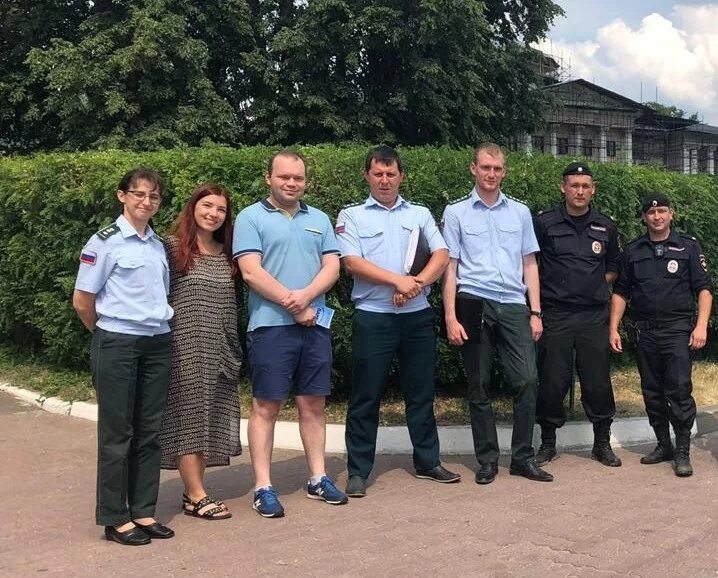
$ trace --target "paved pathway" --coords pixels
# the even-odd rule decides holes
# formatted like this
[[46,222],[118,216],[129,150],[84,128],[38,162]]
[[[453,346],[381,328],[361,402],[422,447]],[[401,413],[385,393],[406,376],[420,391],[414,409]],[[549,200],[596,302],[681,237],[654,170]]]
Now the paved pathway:
[[[133,549],[104,541],[101,528],[93,525],[95,451],[95,424],[22,405],[7,394],[0,393],[0,444],[3,458],[0,473],[4,510],[0,533],[0,577],[60,576],[64,578],[119,576],[213,577],[226,576],[330,577],[419,576],[646,576],[718,577],[718,438],[711,434],[695,440],[693,456],[696,475],[684,480],[674,476],[669,465],[641,466],[637,460],[644,448],[617,451],[625,466],[611,470],[579,454],[565,454],[549,468],[558,480],[549,485],[510,476],[503,466],[496,483],[480,487],[473,482],[474,457],[450,457],[444,463],[464,476],[462,483],[444,486],[412,477],[410,456],[380,456],[368,497],[338,508],[304,498],[304,459],[299,452],[280,451],[275,454],[274,481],[281,494],[288,516],[277,520],[264,520],[250,509],[251,474],[247,457],[236,458],[229,467],[210,470],[207,478],[212,494],[226,501],[234,513],[232,520],[209,522],[180,515],[181,482],[175,472],[162,473],[158,518],[175,528],[177,538]],[[345,484],[344,457],[333,455],[328,458],[329,472]]]

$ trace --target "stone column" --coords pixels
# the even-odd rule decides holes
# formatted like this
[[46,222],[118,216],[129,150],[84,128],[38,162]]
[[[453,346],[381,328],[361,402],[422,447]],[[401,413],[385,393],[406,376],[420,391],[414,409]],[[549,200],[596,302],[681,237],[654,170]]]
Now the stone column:
[[682,149],[683,157],[683,174],[690,174],[690,151],[684,144]]
[[600,127],[599,148],[599,162],[604,163],[607,161],[607,131],[605,127]]
[[624,147],[624,160],[625,164],[629,165],[633,165],[633,158],[632,135],[632,131],[629,129],[627,129],[625,134]]
[[552,126],[550,132],[550,152],[555,158],[558,154],[557,147],[557,136],[555,126]]
[[690,174],[698,174],[698,149],[692,148],[690,151]]
[[526,133],[524,135],[524,151],[529,155],[533,154],[532,153],[532,139],[530,134]]
[[[573,150],[574,155],[578,155],[582,154],[583,136],[582,127],[576,127],[575,131],[575,135],[574,152]],[[569,148],[569,154],[570,152],[570,146]]]
[[717,149],[713,149],[709,147],[707,151],[707,170],[708,174],[714,175],[716,174],[715,169],[715,153]]

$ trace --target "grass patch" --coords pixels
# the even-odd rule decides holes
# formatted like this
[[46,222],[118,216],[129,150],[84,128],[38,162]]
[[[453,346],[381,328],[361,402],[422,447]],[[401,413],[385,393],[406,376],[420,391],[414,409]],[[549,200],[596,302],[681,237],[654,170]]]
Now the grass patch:
[[[60,368],[26,357],[19,357],[5,348],[0,348],[0,381],[37,392],[47,397],[58,397],[67,401],[94,401],[95,397],[89,372]],[[645,414],[638,373],[635,367],[618,367],[611,372],[618,417],[641,416]],[[700,361],[693,365],[694,398],[699,406],[718,405],[718,362]],[[466,402],[460,398],[438,396],[435,402],[435,411],[439,425],[465,425],[469,423]],[[380,414],[380,425],[404,425],[404,403],[397,394],[388,393],[382,403]],[[347,409],[347,401],[329,397],[327,409],[327,422],[332,423],[344,423]],[[492,403],[498,421],[511,422],[512,404],[509,398],[498,398]],[[247,382],[240,384],[239,393],[243,416],[248,417],[252,402],[251,386]],[[569,412],[569,420],[584,420],[585,416],[580,401],[580,385],[576,383],[574,412]],[[292,400],[288,400],[280,412],[280,419],[292,421],[297,420],[297,410]]]

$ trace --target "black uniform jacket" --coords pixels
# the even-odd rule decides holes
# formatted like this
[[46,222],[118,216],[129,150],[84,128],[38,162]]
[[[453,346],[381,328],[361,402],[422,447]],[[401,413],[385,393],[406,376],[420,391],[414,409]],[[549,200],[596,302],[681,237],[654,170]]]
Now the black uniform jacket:
[[661,322],[673,321],[693,317],[695,310],[695,294],[704,289],[711,290],[711,280],[700,244],[694,237],[685,236],[672,231],[669,236],[658,249],[645,234],[632,242],[626,247],[623,255],[621,273],[613,288],[614,292],[630,301],[632,316],[635,320],[645,320]]
[[565,205],[561,205],[539,213],[534,220],[535,233],[540,247],[539,262],[541,303],[544,308],[558,307],[577,308],[606,305],[610,296],[605,277],[607,272],[618,272],[620,268],[620,250],[616,224],[609,218],[590,206],[584,230],[578,231],[566,210]]

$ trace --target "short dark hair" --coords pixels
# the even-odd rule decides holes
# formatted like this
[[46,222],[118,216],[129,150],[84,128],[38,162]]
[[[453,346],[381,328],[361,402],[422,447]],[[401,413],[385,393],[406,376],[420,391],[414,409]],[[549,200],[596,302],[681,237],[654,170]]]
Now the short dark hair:
[[386,145],[380,145],[371,149],[367,155],[365,161],[365,172],[370,172],[372,160],[385,165],[390,165],[396,162],[399,172],[403,174],[403,168],[400,156],[394,148]]
[[300,153],[294,150],[290,149],[282,149],[271,156],[268,162],[267,169],[267,174],[271,176],[273,168],[273,163],[276,158],[281,156],[293,158],[297,160],[301,160],[304,165],[306,170],[306,158]]
[[140,180],[145,180],[153,184],[155,190],[162,196],[165,194],[165,185],[162,176],[155,170],[144,167],[137,167],[129,171],[123,176],[118,185],[118,189],[125,192],[129,190]]

